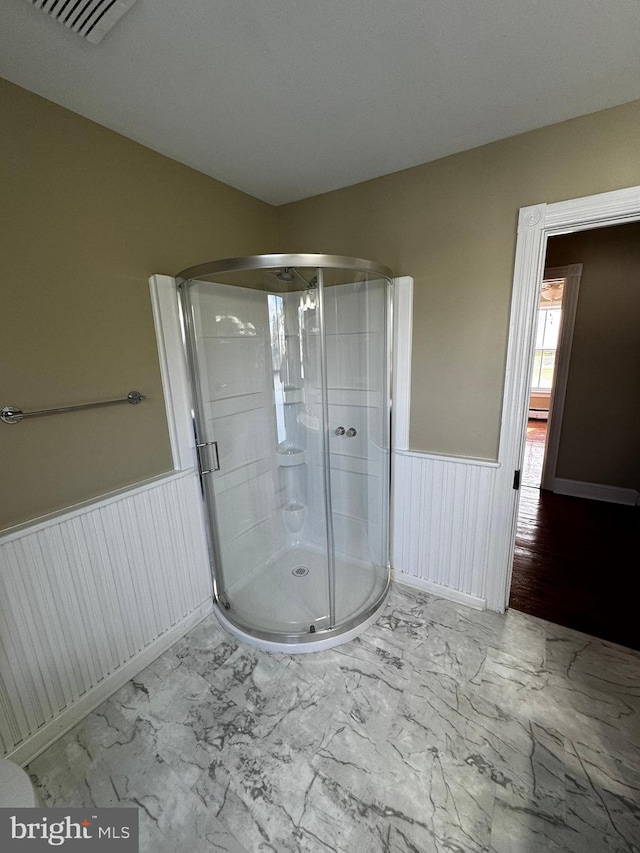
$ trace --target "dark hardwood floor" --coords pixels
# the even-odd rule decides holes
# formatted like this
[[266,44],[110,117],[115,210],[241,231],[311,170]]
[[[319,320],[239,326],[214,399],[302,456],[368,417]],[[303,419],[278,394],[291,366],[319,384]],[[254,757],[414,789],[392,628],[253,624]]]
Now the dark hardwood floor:
[[526,484],[521,490],[510,607],[635,649],[640,649],[640,616],[635,591],[640,574],[640,508],[556,495]]

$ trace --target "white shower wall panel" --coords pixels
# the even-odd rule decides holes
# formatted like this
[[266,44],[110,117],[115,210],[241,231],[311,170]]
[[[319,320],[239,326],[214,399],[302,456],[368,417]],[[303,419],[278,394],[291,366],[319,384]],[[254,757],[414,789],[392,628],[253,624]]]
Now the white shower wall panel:
[[[224,483],[229,474],[234,473],[243,468],[250,472],[249,464],[262,460],[268,460],[272,471],[274,466],[275,440],[275,432],[273,428],[273,405],[267,402],[267,394],[257,394],[243,397],[238,396],[229,401],[211,401],[205,405],[205,418],[208,436],[214,436],[218,443],[218,450],[222,467],[220,472],[215,474],[216,480],[220,480]],[[234,408],[234,412],[227,412],[228,408]],[[231,402],[232,406],[220,405]]]
[[[379,514],[381,507],[381,496],[380,491],[371,496],[368,486],[371,478],[378,480],[377,466],[375,462],[364,459],[354,458],[344,455],[332,455],[332,504],[334,512],[366,521],[370,511],[375,518]],[[371,504],[372,499],[375,502],[373,508]]]
[[367,283],[349,283],[325,288],[325,334],[352,332],[371,332],[384,335],[385,327],[383,314],[376,303],[377,299],[385,300],[386,296],[381,282],[372,281]]
[[208,399],[215,400],[262,393],[267,387],[267,366],[266,361],[268,342],[262,335],[247,337],[225,338],[207,337],[203,338],[203,359],[208,369],[208,388],[203,388],[203,393],[208,392]]
[[327,371],[330,388],[360,391],[365,390],[381,392],[384,375],[384,355],[377,344],[380,339],[379,333],[360,332],[339,332],[327,334]]
[[377,564],[380,560],[381,546],[381,528],[371,520],[380,517],[382,496],[379,489],[380,481],[378,476],[355,470],[349,463],[339,459],[332,459],[332,502],[335,546],[338,553],[355,559]]
[[217,492],[218,523],[224,533],[225,544],[229,547],[239,538],[260,525],[267,525],[272,523],[274,513],[272,503],[274,489],[272,471],[269,470],[261,475],[252,475],[244,474],[244,479],[237,486],[224,489]]

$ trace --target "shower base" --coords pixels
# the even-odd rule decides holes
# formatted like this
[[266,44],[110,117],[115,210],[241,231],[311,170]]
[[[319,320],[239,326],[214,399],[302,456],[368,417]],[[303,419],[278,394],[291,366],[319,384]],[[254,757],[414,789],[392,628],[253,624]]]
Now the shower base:
[[[228,588],[228,597],[232,607],[228,611],[216,605],[216,617],[228,631],[246,642],[264,649],[291,653],[319,651],[352,640],[375,622],[386,600],[389,582],[387,573],[352,558],[336,555],[335,587],[336,613],[336,628],[329,630],[329,591],[326,553],[309,546],[294,546],[282,551],[264,565],[243,585]],[[354,625],[359,613],[365,618]]]

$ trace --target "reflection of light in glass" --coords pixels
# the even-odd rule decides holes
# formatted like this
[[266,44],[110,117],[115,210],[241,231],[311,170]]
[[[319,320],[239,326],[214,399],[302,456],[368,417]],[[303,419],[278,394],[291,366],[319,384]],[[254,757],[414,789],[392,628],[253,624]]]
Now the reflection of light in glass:
[[237,317],[232,315],[216,315],[216,323],[219,328],[218,334],[224,335],[257,336],[255,325],[249,322],[244,322]]
[[314,288],[301,293],[299,298],[298,313],[299,334],[298,336],[300,367],[300,374],[302,379],[305,380],[305,346],[307,342],[307,336],[317,330],[313,328],[315,317],[315,313],[309,317],[306,312],[315,312],[317,308],[317,292]]
[[286,372],[286,346],[284,304],[283,296],[268,294],[267,298],[272,362],[272,370],[276,418],[277,438],[279,444],[283,443],[286,438],[285,411],[285,394],[284,387],[287,381]]

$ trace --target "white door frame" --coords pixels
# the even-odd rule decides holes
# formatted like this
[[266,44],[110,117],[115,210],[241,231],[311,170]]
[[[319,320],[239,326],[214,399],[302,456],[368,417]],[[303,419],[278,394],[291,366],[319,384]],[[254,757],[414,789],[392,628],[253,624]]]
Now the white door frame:
[[552,490],[554,484],[568,379],[571,352],[582,270],[582,264],[573,264],[567,266],[544,269],[544,280],[563,278],[565,282],[561,305],[561,321],[549,405],[547,431],[540,488]]
[[519,492],[513,488],[514,472],[521,469],[525,443],[534,343],[534,335],[540,287],[543,275],[547,240],[551,236],[640,220],[640,185],[616,191],[550,204],[540,204],[520,209],[519,215],[500,439],[499,460],[500,466],[496,473],[494,503],[495,521],[490,534],[486,591],[487,606],[502,613],[508,604],[514,553]]

